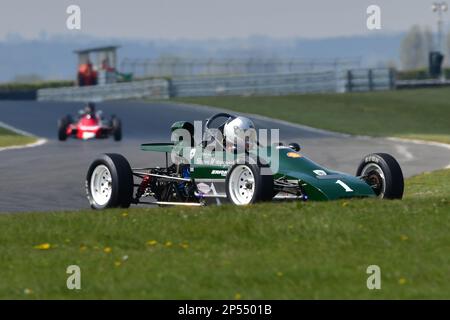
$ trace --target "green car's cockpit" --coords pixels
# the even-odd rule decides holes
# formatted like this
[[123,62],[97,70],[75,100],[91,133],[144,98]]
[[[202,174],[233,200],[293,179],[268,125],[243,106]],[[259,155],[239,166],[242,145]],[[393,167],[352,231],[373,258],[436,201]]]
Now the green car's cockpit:
[[[172,140],[176,144],[183,142],[184,147],[187,143],[191,147],[197,147],[208,148],[217,151],[223,151],[232,152],[236,150],[248,151],[252,148],[256,148],[258,146],[256,130],[254,123],[249,119],[245,117],[232,115],[227,113],[219,113],[206,120],[205,124],[200,129],[189,122],[183,121],[176,122],[171,126]],[[194,132],[198,130],[202,132]]]

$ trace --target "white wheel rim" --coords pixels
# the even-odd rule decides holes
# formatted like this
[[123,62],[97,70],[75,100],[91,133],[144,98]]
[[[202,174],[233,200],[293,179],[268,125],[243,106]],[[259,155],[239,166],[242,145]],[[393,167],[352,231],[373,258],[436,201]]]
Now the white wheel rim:
[[255,190],[254,176],[252,172],[248,166],[244,165],[241,165],[234,168],[230,175],[228,187],[230,196],[233,203],[239,205],[245,205],[250,203],[253,197]]
[[378,197],[383,198],[384,194],[385,194],[386,184],[385,176],[383,171],[379,165],[375,163],[369,163],[365,165],[362,170],[361,175],[364,176],[374,171],[378,173],[380,176],[382,180],[382,187],[378,196]]
[[94,170],[91,177],[90,184],[90,188],[92,197],[96,204],[101,205],[101,206],[107,204],[111,197],[112,191],[112,181],[111,174],[108,168],[104,165],[98,165]]

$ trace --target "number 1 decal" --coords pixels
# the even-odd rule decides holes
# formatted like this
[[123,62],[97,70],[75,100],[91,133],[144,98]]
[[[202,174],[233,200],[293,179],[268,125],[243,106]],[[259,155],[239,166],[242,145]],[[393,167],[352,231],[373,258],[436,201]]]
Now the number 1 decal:
[[337,179],[336,184],[338,184],[343,187],[346,192],[353,192],[353,188],[352,190],[347,184],[340,180],[338,180]]

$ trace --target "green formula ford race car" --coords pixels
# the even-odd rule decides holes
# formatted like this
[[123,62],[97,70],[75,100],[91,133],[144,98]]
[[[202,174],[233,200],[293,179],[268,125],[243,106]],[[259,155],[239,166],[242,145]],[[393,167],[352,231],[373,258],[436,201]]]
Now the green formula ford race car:
[[[165,153],[165,166],[151,166],[143,168],[132,168],[127,160],[120,154],[105,154],[93,161],[88,170],[86,180],[86,194],[92,208],[97,209],[119,207],[126,208],[133,204],[202,206],[207,204],[228,202],[238,205],[245,205],[263,201],[282,200],[295,200],[302,201],[376,197],[383,199],[402,199],[404,184],[402,171],[398,163],[390,154],[376,153],[363,157],[355,176],[331,170],[314,162],[301,153],[298,144],[283,145],[279,143],[264,144],[252,134],[246,134],[255,127],[249,119],[220,112],[207,120],[205,125],[200,126],[200,139],[194,139],[196,134],[192,123],[183,121],[173,123],[171,142],[165,143],[149,143],[140,145],[143,151]],[[237,132],[243,132],[247,135],[240,147],[236,147],[236,142],[240,142]],[[210,132],[218,133],[218,137]],[[231,145],[226,142],[233,140]]]

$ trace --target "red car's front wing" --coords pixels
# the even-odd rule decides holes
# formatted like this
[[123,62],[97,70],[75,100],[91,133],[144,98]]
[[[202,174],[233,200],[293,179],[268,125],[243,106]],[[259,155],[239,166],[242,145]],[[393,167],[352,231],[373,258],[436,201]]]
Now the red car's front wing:
[[67,136],[73,137],[77,139],[85,140],[97,138],[95,139],[101,139],[108,138],[112,132],[112,128],[104,126],[95,126],[69,125],[67,128]]

